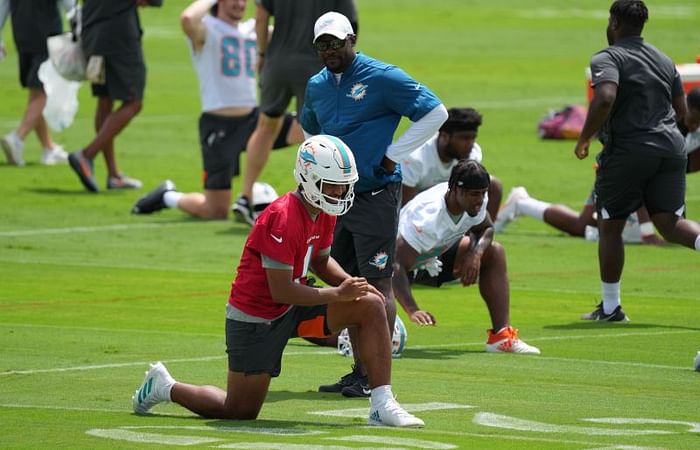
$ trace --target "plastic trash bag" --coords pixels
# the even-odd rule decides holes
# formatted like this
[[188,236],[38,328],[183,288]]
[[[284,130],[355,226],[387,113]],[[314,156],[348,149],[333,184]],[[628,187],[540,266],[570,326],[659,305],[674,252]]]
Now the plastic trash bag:
[[81,85],[80,82],[66,80],[58,73],[52,63],[48,59],[41,64],[38,74],[47,96],[47,101],[43,111],[43,115],[51,129],[55,131],[61,131],[69,127],[73,122],[76,113],[78,109],[78,91]]

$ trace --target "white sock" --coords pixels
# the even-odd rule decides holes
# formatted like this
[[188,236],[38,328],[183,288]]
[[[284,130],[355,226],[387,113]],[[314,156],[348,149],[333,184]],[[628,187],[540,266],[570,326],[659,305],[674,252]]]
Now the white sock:
[[517,208],[518,212],[522,214],[539,220],[543,220],[544,212],[552,204],[545,202],[541,201],[530,197],[518,200]]
[[184,193],[173,191],[168,191],[163,195],[163,200],[167,208],[177,208],[178,203],[180,199],[184,196]]
[[694,246],[697,251],[700,251],[700,236],[699,234],[696,238]]
[[380,405],[385,402],[385,401],[394,397],[391,389],[391,385],[382,385],[371,389],[371,406],[376,407]]
[[603,305],[603,310],[605,314],[609,314],[613,312],[615,308],[621,304],[620,295],[620,282],[612,283],[601,282],[602,297]]

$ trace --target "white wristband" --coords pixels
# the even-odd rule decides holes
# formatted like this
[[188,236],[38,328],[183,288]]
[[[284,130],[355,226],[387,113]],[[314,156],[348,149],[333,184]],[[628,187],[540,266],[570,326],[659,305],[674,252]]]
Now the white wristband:
[[642,236],[647,236],[652,235],[655,233],[653,223],[651,222],[645,222],[640,224],[640,231]]

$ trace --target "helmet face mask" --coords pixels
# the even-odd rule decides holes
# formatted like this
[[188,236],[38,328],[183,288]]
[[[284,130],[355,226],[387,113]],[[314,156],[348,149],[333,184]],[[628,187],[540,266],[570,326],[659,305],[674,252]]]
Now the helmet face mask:
[[[354,156],[348,147],[338,138],[327,135],[316,135],[303,142],[298,149],[294,173],[295,179],[301,187],[301,192],[305,200],[314,207],[334,216],[345,214],[351,208],[354,198],[353,187],[358,178]],[[336,186],[346,186],[345,193],[339,197],[324,193],[327,185]]]

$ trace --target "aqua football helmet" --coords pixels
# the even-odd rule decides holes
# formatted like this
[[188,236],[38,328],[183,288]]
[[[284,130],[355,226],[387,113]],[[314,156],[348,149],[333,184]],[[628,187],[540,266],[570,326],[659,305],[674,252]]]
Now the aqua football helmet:
[[[358,179],[358,175],[354,157],[348,146],[339,138],[327,135],[317,135],[305,140],[299,147],[294,172],[295,179],[301,187],[301,191],[306,201],[330,215],[336,216],[344,214],[349,210],[353,203],[354,197],[353,186]],[[347,187],[344,195],[340,199],[323,193],[325,184],[342,185]]]

